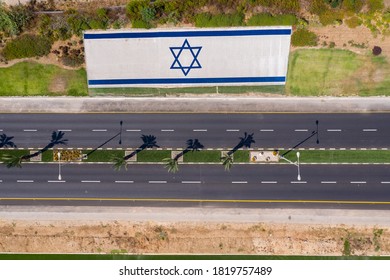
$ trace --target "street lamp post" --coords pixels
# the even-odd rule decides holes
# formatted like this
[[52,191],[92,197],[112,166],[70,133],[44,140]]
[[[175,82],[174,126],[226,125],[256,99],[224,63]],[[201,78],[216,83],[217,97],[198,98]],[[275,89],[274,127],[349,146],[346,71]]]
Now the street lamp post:
[[59,165],[59,172],[58,179],[60,182],[62,178],[61,173],[61,153],[59,152],[57,153]]
[[297,178],[299,182],[301,180],[299,160],[300,158],[300,154],[301,153],[297,152],[297,160],[296,162],[292,162],[292,161],[284,157],[283,155],[279,156],[279,158],[284,160],[296,166],[297,166],[298,170],[298,173]]
[[298,151],[296,155],[297,155],[297,161],[298,173],[297,180],[300,181],[301,179],[300,173],[300,169],[299,162],[300,154]]

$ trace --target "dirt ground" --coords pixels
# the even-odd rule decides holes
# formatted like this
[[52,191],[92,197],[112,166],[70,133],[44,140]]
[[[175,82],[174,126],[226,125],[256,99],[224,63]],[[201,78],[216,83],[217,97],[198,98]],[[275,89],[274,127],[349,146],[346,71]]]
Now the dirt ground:
[[338,256],[345,255],[390,255],[390,227],[344,226],[288,224],[253,223],[232,223],[166,222],[94,221],[87,222],[59,221],[20,221],[0,220],[0,252],[52,253],[119,253],[144,254],[150,253],[167,254],[245,254],[268,255],[317,255],[321,256],[330,255]]

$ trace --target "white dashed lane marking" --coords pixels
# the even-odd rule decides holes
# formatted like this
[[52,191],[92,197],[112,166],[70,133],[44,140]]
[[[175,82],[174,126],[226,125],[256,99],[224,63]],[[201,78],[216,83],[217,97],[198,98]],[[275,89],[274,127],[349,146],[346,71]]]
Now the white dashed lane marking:
[[262,184],[277,184],[277,181],[261,181]]
[[321,181],[322,184],[335,184],[338,182],[334,181]]
[[376,129],[363,129],[363,132],[375,132],[378,130]]
[[246,184],[249,182],[245,181],[232,181],[232,184]]
[[58,129],[57,131],[67,132],[71,132],[73,130],[69,129]]
[[142,130],[140,129],[128,129],[125,131],[130,132],[139,132]]
[[61,180],[48,180],[48,183],[64,183],[67,181]]
[[99,183],[102,181],[98,180],[83,180],[80,182],[85,183]]
[[307,129],[296,129],[293,131],[298,132],[306,132],[309,130]]
[[328,132],[340,132],[343,130],[339,129],[327,129]]
[[381,184],[390,184],[390,181],[382,181]]
[[305,184],[308,182],[304,181],[291,181],[291,184]]
[[241,130],[237,129],[226,129],[227,132],[238,132]]
[[175,130],[173,129],[161,129],[162,132],[172,132]]
[[35,181],[33,180],[17,180],[18,183],[32,183]]
[[150,184],[163,184],[167,183],[167,181],[149,181]]
[[273,129],[262,129],[259,131],[264,132],[272,132],[275,130]]
[[119,181],[115,181],[115,183],[121,183],[125,184],[128,183],[126,184],[130,183],[134,183],[134,181],[125,181],[121,180],[123,181],[120,180]]
[[96,132],[105,132],[108,130],[106,129],[94,129],[91,131]]
[[366,184],[366,181],[352,181],[349,183],[354,184]]
[[22,131],[27,132],[37,132],[37,129],[25,129]]
[[200,181],[182,181],[183,184],[199,184],[202,182]]
[[194,132],[207,132],[207,129],[193,129]]

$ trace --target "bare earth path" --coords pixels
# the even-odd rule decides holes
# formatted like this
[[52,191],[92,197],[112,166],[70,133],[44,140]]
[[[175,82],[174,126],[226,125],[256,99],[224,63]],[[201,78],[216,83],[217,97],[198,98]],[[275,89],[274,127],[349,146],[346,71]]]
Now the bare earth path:
[[274,209],[247,209],[185,208],[86,208],[63,207],[59,209],[43,208],[23,208],[1,207],[0,212],[0,252],[57,253],[114,253],[119,251],[137,254],[157,253],[162,254],[180,253],[185,254],[245,254],[268,255],[350,255],[390,255],[390,219],[387,211],[324,210]]

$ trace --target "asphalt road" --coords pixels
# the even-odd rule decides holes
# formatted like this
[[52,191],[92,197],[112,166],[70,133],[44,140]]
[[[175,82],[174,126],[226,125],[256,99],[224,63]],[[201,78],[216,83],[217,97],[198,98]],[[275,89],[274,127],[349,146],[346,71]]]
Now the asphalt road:
[[76,148],[95,148],[116,134],[120,131],[119,121],[123,121],[122,146],[116,138],[104,147],[119,148],[134,148],[142,144],[140,138],[141,134],[151,134],[156,136],[158,145],[167,148],[174,148],[185,147],[186,139],[197,138],[207,148],[230,148],[235,146],[244,132],[253,133],[256,143],[251,147],[258,148],[291,148],[312,133],[316,128],[315,121],[319,120],[319,138],[320,142],[317,146],[315,136],[300,147],[310,148],[390,148],[390,115],[382,113],[360,114],[292,114],[283,113],[277,114],[147,114],[140,114],[0,114],[0,132],[14,137],[13,141],[21,148],[35,148],[45,146],[50,139],[52,131],[61,130],[65,132],[65,138],[69,140],[68,146]]
[[174,174],[167,172],[162,165],[130,165],[128,170],[115,171],[108,165],[64,165],[62,169],[62,181],[57,181],[58,166],[53,164],[26,164],[21,168],[7,169],[3,166],[0,167],[0,204],[20,204],[51,205],[60,202],[66,205],[84,205],[92,201],[114,206],[126,202],[130,205],[144,205],[151,201],[165,206],[172,202],[179,202],[183,205],[191,203],[217,205],[232,203],[239,207],[248,207],[249,201],[253,207],[264,207],[274,203],[283,204],[284,207],[300,207],[310,205],[321,208],[324,203],[336,208],[346,206],[359,208],[379,205],[390,209],[390,165],[301,165],[302,180],[297,182],[297,171],[295,166],[287,165],[234,165],[230,172],[225,172],[222,165],[181,165],[178,173]]

